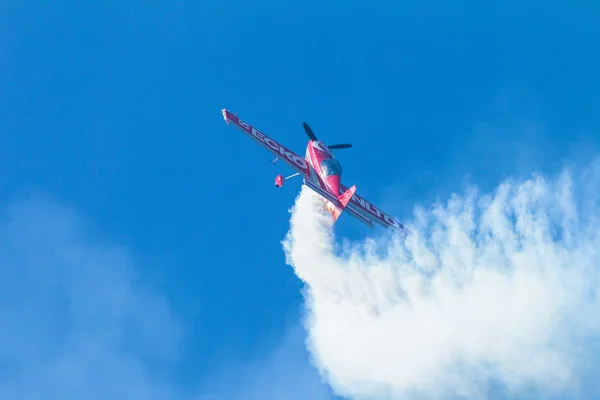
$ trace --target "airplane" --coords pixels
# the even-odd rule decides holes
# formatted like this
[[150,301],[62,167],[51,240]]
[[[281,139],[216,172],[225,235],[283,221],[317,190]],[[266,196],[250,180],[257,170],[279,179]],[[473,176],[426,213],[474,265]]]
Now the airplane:
[[403,225],[368,201],[356,194],[356,184],[349,188],[341,183],[342,167],[339,161],[335,157],[332,150],[350,148],[352,144],[341,144],[327,145],[322,141],[318,139],[308,124],[303,121],[303,127],[309,139],[306,149],[305,157],[300,156],[277,142],[225,108],[221,110],[226,124],[232,124],[251,138],[273,153],[277,157],[271,162],[275,164],[280,158],[297,171],[290,176],[277,175],[275,179],[275,187],[282,187],[286,180],[301,175],[304,180],[304,184],[323,197],[328,211],[332,215],[334,224],[344,209],[350,215],[371,228],[375,227],[374,222],[386,228],[395,229],[407,235],[407,230]]

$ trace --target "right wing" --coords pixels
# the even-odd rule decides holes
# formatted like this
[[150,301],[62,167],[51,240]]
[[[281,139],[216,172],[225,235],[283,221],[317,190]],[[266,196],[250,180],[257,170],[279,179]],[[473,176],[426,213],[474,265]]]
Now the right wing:
[[310,174],[309,166],[307,160],[288,149],[247,123],[243,121],[226,109],[222,109],[223,117],[228,125],[230,121],[239,129],[245,133],[251,138],[262,145],[267,149],[283,160],[306,178],[309,178]]
[[345,208],[343,206],[337,198],[331,193],[323,189],[309,180],[305,178],[304,183],[311,189],[319,194],[334,205],[344,210],[349,214],[371,228],[375,227],[374,226],[373,221],[350,207],[352,200],[352,198]]
[[[347,205],[348,208],[360,214],[366,218],[371,219],[386,228],[393,228],[407,234],[408,232],[406,228],[402,224],[391,217],[355,193]],[[345,192],[348,188],[341,184],[341,190]]]

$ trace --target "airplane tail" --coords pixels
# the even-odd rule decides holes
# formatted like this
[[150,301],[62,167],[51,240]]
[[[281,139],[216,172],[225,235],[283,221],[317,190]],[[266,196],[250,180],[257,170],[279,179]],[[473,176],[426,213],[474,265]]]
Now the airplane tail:
[[356,190],[356,186],[354,185],[338,197],[339,202],[341,207],[336,206],[330,201],[326,201],[328,211],[329,211],[333,218],[333,223],[335,223],[351,199],[354,194]]

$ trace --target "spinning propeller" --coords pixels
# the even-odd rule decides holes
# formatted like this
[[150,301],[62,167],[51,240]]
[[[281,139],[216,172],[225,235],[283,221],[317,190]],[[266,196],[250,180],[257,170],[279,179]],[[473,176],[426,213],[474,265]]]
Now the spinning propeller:
[[[310,127],[306,122],[303,122],[303,127],[306,133],[309,137],[312,140],[316,141],[318,140],[316,136]],[[348,148],[352,147],[352,144],[335,144],[333,145],[329,145],[327,146],[331,149],[341,149]]]

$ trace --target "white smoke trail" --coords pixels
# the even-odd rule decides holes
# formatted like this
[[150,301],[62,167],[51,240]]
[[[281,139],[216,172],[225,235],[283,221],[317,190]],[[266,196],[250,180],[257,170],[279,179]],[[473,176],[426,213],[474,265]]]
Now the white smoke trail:
[[567,172],[552,180],[536,176],[524,182],[505,181],[491,195],[482,195],[472,190],[461,196],[455,195],[444,205],[436,205],[429,211],[417,210],[406,241],[399,239],[372,240],[340,248],[335,242],[328,218],[320,209],[319,196],[303,186],[292,212],[290,231],[284,241],[287,261],[306,284],[307,325],[309,349],[321,373],[338,393],[353,398],[418,398],[485,397],[489,385],[494,383],[513,393],[534,389],[550,394],[574,389],[594,358],[590,343],[599,337],[600,318],[598,294],[600,257],[600,208],[596,192],[600,168],[596,167],[575,179]]

